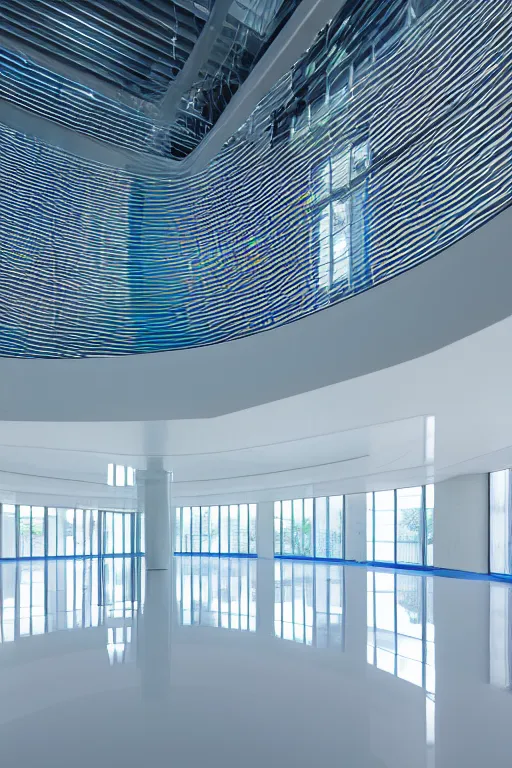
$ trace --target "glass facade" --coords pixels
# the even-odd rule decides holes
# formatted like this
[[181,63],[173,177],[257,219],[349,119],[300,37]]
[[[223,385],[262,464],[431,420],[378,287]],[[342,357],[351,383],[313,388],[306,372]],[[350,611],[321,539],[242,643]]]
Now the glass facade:
[[199,506],[187,506],[176,509],[175,553],[180,554],[227,555],[256,555],[257,504],[233,504],[231,505]]
[[302,557],[344,559],[344,498],[340,495],[336,496],[276,501],[274,505],[274,555],[280,557]]
[[85,556],[134,554],[140,552],[141,540],[140,516],[131,512],[127,512],[5,504],[0,504],[0,558],[80,557]]
[[191,557],[176,559],[175,566],[176,592],[179,622],[182,625],[199,625],[255,632],[256,628],[256,561],[244,558],[227,558]]
[[433,699],[435,695],[435,634],[433,616],[433,577],[420,575],[376,572],[367,572],[368,648],[368,663],[418,686],[422,686]]
[[274,624],[276,637],[318,647],[332,647],[343,648],[344,640],[344,567],[339,565],[279,561],[275,563],[275,583]]
[[367,493],[367,560],[371,562],[433,566],[434,485],[429,485],[385,491]]
[[370,162],[369,143],[366,138],[340,150],[339,148],[317,169],[312,174],[312,189],[318,204],[313,210],[311,233],[311,250],[318,253],[318,279],[319,289],[325,291],[325,298],[329,301],[329,291],[332,295],[349,291],[358,269],[364,268],[365,256],[365,206],[368,180],[366,174]]
[[[175,132],[149,118],[146,110],[129,108],[47,70],[6,46],[0,49],[0,95],[23,114],[28,110],[80,134],[84,148],[93,139],[94,161],[86,160],[32,135],[32,122],[0,126],[1,173],[0,206],[4,235],[1,275],[5,293],[0,350],[2,356],[84,357],[177,349],[227,341],[290,322],[381,283],[433,257],[485,224],[511,203],[508,37],[512,24],[512,4],[502,0],[390,0],[381,8],[372,0],[345,3],[288,72],[279,79],[216,156],[191,175],[161,174],[160,160],[175,144]],[[139,172],[97,161],[96,145],[141,153]],[[191,105],[204,97],[195,89]],[[39,311],[42,299],[48,312]]]
[[490,533],[489,538],[490,572],[505,575],[512,575],[512,547],[511,526],[512,522],[511,507],[511,473],[509,469],[490,473],[490,484],[489,488],[490,494],[489,502],[490,510]]

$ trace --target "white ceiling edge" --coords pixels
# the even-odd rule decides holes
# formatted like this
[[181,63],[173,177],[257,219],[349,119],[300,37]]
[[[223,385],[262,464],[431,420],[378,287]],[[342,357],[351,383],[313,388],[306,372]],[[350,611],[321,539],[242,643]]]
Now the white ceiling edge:
[[[319,31],[341,10],[347,0],[302,0],[295,12],[254,68],[207,136],[188,157],[180,161],[143,154],[109,145],[22,109],[1,98],[1,122],[12,129],[35,137],[49,144],[88,161],[126,170],[143,176],[173,178],[189,177],[202,171],[221,150],[223,146],[249,117],[258,104],[283,75],[287,73],[311,45]],[[48,67],[52,62],[45,56],[43,64]]]

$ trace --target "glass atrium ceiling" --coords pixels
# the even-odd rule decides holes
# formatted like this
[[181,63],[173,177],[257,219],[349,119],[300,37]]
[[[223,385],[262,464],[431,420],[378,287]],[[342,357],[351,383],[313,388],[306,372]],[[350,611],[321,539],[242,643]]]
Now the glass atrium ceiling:
[[179,159],[188,155],[208,133],[262,55],[297,7],[300,0],[147,0],[3,0],[0,9],[0,98],[39,115],[66,124],[65,110],[72,111],[75,103],[81,112],[88,102],[92,121],[101,121],[108,115],[117,129],[122,122],[145,123],[159,155]]

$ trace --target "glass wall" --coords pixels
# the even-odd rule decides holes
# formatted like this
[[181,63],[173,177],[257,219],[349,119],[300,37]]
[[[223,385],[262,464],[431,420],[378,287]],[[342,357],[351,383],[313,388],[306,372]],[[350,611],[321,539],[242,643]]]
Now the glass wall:
[[130,512],[116,512],[97,510],[20,505],[0,504],[0,558],[77,557],[94,555],[120,555],[140,552],[141,533],[140,516]]
[[246,558],[218,559],[206,557],[192,557],[190,558],[177,558],[175,564],[176,589],[179,623],[183,625],[199,625],[255,632],[256,628],[256,562]]
[[[510,161],[507,38],[512,12],[508,0],[360,0],[346,3],[312,42],[290,71],[270,89],[244,123],[204,169],[180,179],[158,179],[88,161],[8,126],[0,125],[1,164],[0,203],[4,233],[1,281],[10,300],[3,302],[1,356],[81,357],[141,353],[213,344],[285,324],[391,278],[436,255],[475,230],[511,203],[512,165]],[[148,170],[176,148],[176,135],[196,143],[194,110],[171,127],[157,124],[145,111],[111,100],[34,63],[11,45],[2,57],[1,97],[22,109],[103,142],[148,158]],[[231,93],[225,62],[234,59],[247,62],[234,39],[227,47],[221,70],[204,88],[190,90],[191,104],[217,103],[216,89]],[[152,4],[122,1],[123,8],[148,8]],[[31,2],[28,7],[64,6],[63,2]],[[320,172],[330,154],[329,185]],[[199,109],[197,123],[205,129],[210,125]],[[112,1],[94,4],[112,10],[121,5]],[[37,217],[27,200],[40,200]],[[154,64],[160,80],[165,66]],[[59,317],[59,323],[48,323],[47,316]],[[40,312],[41,299],[49,310]]]
[[211,555],[256,555],[256,522],[257,504],[234,504],[215,506],[191,506],[176,509],[176,523],[175,554],[187,553]]
[[0,642],[10,642],[22,636],[42,634],[62,630],[100,626],[115,618],[118,627],[120,620],[130,620],[134,618],[144,599],[144,563],[137,557],[99,559],[87,558],[81,559],[4,562],[0,566]]
[[490,473],[490,571],[497,574],[512,575],[511,523],[512,519],[511,512],[511,471],[507,469],[501,471]]
[[276,637],[318,647],[343,647],[344,639],[344,566],[336,565],[280,561],[275,563],[275,595],[274,624]]
[[368,623],[368,663],[423,688],[433,697],[435,693],[435,635],[433,619],[433,577],[420,575],[376,572],[369,572],[367,576],[368,590],[367,599]]
[[430,485],[399,489],[388,491],[371,492],[367,494],[367,561],[376,562],[433,566],[434,485]]
[[276,501],[274,505],[274,555],[280,557],[305,557],[343,559],[344,555],[344,501],[343,496],[324,497]]

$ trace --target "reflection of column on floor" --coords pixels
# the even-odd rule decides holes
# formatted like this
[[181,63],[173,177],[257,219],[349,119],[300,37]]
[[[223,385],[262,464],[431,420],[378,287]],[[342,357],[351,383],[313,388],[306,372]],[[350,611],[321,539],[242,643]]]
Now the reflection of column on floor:
[[481,581],[437,578],[434,584],[434,612],[436,639],[436,713],[435,736],[435,768],[452,768],[456,766],[506,765],[510,763],[495,762],[492,758],[495,745],[488,739],[490,719],[489,707],[493,692],[489,684],[489,582]]
[[138,473],[137,478],[138,500],[139,511],[145,515],[145,544],[146,570],[163,569],[169,569],[171,561],[171,525],[170,502],[170,474],[165,470],[162,457],[149,457],[147,464],[147,469]]
[[358,494],[345,495],[345,559],[363,562],[367,560],[366,551],[366,524],[367,504],[365,492]]
[[257,631],[260,636],[274,637],[274,608],[275,586],[275,570],[274,561],[258,558],[257,563]]
[[171,630],[172,570],[154,570],[146,573],[146,586],[144,612],[141,624],[141,631],[137,644],[137,655],[141,678],[141,691],[144,716],[140,723],[144,736],[149,764],[167,764],[164,755],[172,755],[174,734],[173,727],[171,688]]
[[367,572],[365,568],[353,567],[344,567],[345,603],[344,607],[345,619],[345,652],[350,656],[351,662],[359,667],[366,665],[367,659]]
[[366,568],[347,566],[343,568],[344,574],[344,651],[340,660],[344,664],[343,673],[340,677],[341,702],[346,740],[346,753],[358,756],[357,764],[372,766],[376,765],[376,760],[370,745],[371,735],[371,711],[368,706],[372,699],[372,690],[367,681],[367,573]]
[[145,602],[142,626],[143,629],[138,648],[138,656],[143,694],[148,699],[164,699],[168,696],[170,687],[171,627],[171,572],[167,570],[158,570],[146,572],[146,585]]

